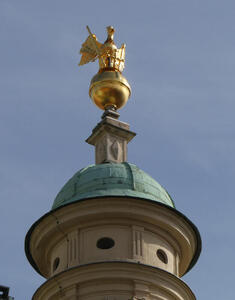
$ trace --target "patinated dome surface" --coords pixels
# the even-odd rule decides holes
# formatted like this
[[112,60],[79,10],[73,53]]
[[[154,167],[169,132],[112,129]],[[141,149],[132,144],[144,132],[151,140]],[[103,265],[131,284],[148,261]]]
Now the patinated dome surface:
[[95,165],[91,165],[78,171],[64,186],[55,198],[52,208],[53,210],[61,206],[84,199],[102,197],[117,196],[141,198],[158,202],[174,208],[174,204],[171,198],[164,188],[150,176],[133,164],[125,162],[123,163],[108,163]]

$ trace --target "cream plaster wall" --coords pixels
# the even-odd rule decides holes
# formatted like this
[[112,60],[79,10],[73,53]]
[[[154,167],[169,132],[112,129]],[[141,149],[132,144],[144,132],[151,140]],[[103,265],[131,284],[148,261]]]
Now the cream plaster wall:
[[[143,227],[131,224],[129,225],[101,225],[85,227],[79,230],[77,229],[70,233],[61,241],[51,249],[51,276],[67,269],[78,265],[103,261],[124,260],[139,262],[161,268],[178,276],[177,270],[178,270],[176,259],[175,250],[167,241],[162,232],[161,234],[152,232]],[[109,249],[99,249],[97,246],[97,241],[104,237],[111,238],[115,243],[113,247]],[[157,250],[164,251],[167,257],[167,263],[165,263],[157,256]],[[59,257],[60,262],[56,270],[53,270],[55,262]],[[117,218],[115,222],[119,222]]]
[[[117,259],[122,260],[128,258],[130,258],[131,254],[131,229],[127,226],[122,226],[118,225],[114,226],[104,225],[106,226],[98,226],[81,230],[81,239],[80,237],[81,244],[81,263],[97,262],[98,261],[113,260]],[[103,237],[107,237],[113,239],[115,243],[114,247],[107,249],[99,249],[96,245],[98,240]]]
[[[145,232],[144,236],[144,240],[145,248],[144,246],[145,257],[144,262],[147,264],[159,267],[172,273],[178,276],[177,271],[175,253],[174,249],[170,246],[170,244],[166,242],[163,237],[161,237],[158,235],[151,232]],[[164,251],[167,257],[167,263],[165,263],[161,260],[159,258],[157,255],[158,250]]]
[[56,300],[60,299],[67,300],[136,300],[140,299],[149,300],[196,300],[195,296],[186,284],[177,277],[169,273],[159,269],[150,268],[144,265],[115,262],[108,262],[100,264],[84,265],[80,267],[70,269],[66,272],[59,273],[57,276],[50,279],[42,285],[34,295],[33,300]]
[[[51,256],[51,274],[56,274],[68,268],[67,255],[67,241],[68,240],[64,239],[59,244],[55,246]],[[55,261],[56,259],[60,259],[59,260],[58,266],[55,271],[53,270],[54,268]]]

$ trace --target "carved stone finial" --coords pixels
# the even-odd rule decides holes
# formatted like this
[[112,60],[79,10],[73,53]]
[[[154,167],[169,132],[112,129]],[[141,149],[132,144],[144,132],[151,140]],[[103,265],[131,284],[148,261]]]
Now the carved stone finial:
[[[96,164],[99,164],[109,162],[119,163],[127,161],[127,145],[130,140],[137,134],[129,130],[129,124],[117,120],[117,116],[115,111],[106,112],[106,114],[104,113],[102,120],[93,130],[91,135],[86,141],[87,143],[95,146]],[[114,117],[112,115],[114,112]]]

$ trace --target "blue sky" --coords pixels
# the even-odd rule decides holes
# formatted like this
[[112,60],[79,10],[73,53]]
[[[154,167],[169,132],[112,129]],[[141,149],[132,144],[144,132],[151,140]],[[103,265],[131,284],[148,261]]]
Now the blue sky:
[[129,123],[138,136],[129,144],[129,160],[147,172],[166,188],[174,200],[178,209],[194,222],[202,234],[203,250],[197,265],[183,278],[200,300],[215,299],[233,300],[234,264],[233,260],[235,244],[234,232],[235,124],[234,120],[235,70],[235,1],[193,0],[100,1],[50,0],[33,1],[0,0],[0,95],[1,99],[0,120],[0,196],[1,202],[0,235],[1,240],[0,255],[0,284],[11,286],[11,294],[17,299],[30,299],[37,288],[44,280],[31,268],[24,255],[24,238],[29,227],[43,214],[49,210],[56,195],[64,184],[77,170],[94,162],[94,150],[84,142],[103,113],[93,105],[88,95],[88,88],[91,77],[97,72],[97,62],[81,67],[76,66],[80,59],[78,52],[87,35],[85,26],[89,25],[101,42],[106,38],[105,26],[112,25],[116,28],[115,40],[117,45],[127,43],[127,58],[124,73],[131,85],[133,93],[126,107],[120,110],[120,119]]

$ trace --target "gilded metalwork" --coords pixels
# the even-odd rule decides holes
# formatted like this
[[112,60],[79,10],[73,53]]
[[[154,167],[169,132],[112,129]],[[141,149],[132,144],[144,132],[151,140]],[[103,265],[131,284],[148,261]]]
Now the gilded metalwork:
[[98,41],[96,35],[91,32],[87,25],[87,29],[90,35],[82,45],[80,52],[82,56],[79,65],[83,65],[98,59],[99,61],[99,72],[92,78],[89,90],[89,94],[94,103],[101,109],[105,110],[110,109],[115,110],[119,109],[125,105],[129,98],[131,93],[131,89],[129,84],[125,77],[121,74],[125,65],[125,44],[123,44],[119,50],[113,41],[115,29],[111,26],[107,26],[107,39],[103,44]]
[[124,68],[125,60],[125,44],[123,44],[119,50],[113,41],[115,29],[111,26],[107,26],[107,33],[108,35],[106,40],[103,44],[98,42],[96,35],[92,33],[87,25],[87,28],[89,35],[85,42],[82,45],[80,52],[82,55],[79,65],[83,65],[96,60],[99,59],[99,64],[100,70],[108,68],[116,70],[122,72]]
[[94,103],[100,108],[104,110],[108,108],[119,109],[125,105],[131,93],[131,89],[125,77],[121,73],[117,72],[109,71],[98,73],[92,78],[89,90],[89,94]]

